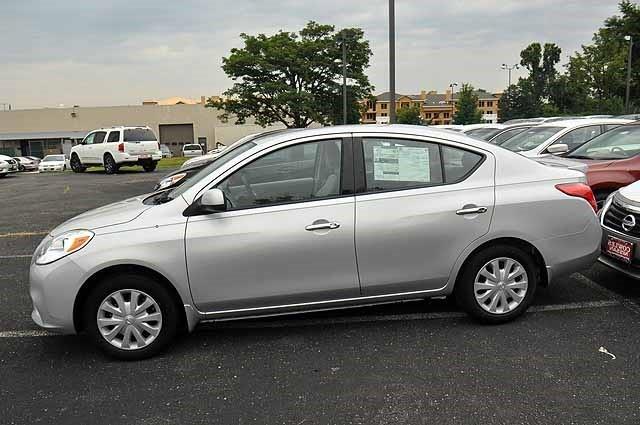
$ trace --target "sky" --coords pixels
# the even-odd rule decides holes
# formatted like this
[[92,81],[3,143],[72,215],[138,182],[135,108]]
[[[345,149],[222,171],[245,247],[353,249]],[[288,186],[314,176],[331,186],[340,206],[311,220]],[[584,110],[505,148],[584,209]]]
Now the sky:
[[[367,73],[378,94],[388,88],[388,0],[232,0],[0,0],[0,103],[11,103],[14,108],[140,104],[144,100],[178,96],[196,98],[219,94],[233,84],[221,69],[222,59],[234,47],[243,46],[238,34],[274,33],[279,30],[298,31],[310,20],[338,27],[362,27],[374,53]],[[562,48],[562,63],[583,44],[587,44],[606,18],[617,13],[617,0],[396,0],[396,89],[398,93],[411,94],[426,90],[444,91],[452,82],[469,84],[492,91],[502,91],[507,84],[507,72],[499,69],[502,63],[519,63],[519,52],[532,41],[554,42]],[[515,71],[513,80],[524,73]]]

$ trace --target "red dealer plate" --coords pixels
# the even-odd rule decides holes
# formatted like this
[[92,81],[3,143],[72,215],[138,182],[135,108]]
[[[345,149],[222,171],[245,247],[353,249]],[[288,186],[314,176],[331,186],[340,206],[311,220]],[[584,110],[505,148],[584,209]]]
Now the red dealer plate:
[[607,254],[630,264],[633,257],[634,244],[630,242],[612,236],[608,236],[606,245],[605,250]]

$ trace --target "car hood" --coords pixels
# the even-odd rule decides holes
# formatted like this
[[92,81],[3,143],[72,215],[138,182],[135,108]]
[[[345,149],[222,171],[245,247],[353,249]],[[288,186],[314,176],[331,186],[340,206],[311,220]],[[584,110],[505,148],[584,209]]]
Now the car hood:
[[618,190],[618,193],[626,200],[630,201],[636,205],[640,204],[640,181],[638,181],[629,185]]
[[93,230],[101,228],[129,222],[135,219],[148,209],[154,207],[151,205],[145,205],[142,201],[150,195],[147,194],[114,203],[85,212],[68,220],[54,229],[51,233],[54,236],[67,231],[77,229],[82,229]]
[[545,165],[555,167],[566,168],[579,171],[586,173],[588,165],[583,162],[577,160],[555,156],[556,155],[546,155],[541,157],[529,158],[535,161]]

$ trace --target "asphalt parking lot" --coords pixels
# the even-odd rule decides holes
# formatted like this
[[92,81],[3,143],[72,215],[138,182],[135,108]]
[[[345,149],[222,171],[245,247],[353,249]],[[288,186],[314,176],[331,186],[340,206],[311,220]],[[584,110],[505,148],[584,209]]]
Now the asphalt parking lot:
[[202,326],[161,355],[150,360],[125,363],[108,359],[79,337],[52,335],[40,330],[30,319],[31,305],[28,294],[28,270],[31,253],[47,231],[68,218],[95,207],[149,191],[164,171],[150,173],[128,171],[112,176],[100,173],[40,175],[36,174],[14,175],[0,180],[0,411],[0,423],[132,423],[343,424],[518,423],[640,423],[640,284],[599,265],[560,280],[548,289],[540,288],[532,310],[518,321],[498,326],[482,326],[469,319],[446,300],[423,301],[314,314]]

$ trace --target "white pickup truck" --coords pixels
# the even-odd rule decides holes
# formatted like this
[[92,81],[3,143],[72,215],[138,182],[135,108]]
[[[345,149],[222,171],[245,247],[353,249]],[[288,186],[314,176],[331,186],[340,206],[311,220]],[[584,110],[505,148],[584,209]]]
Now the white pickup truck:
[[102,165],[108,175],[116,173],[121,166],[131,166],[140,165],[148,172],[155,171],[158,161],[162,159],[162,154],[159,142],[150,127],[137,127],[119,126],[121,127],[104,128],[91,131],[80,144],[73,147],[70,154],[70,165],[73,171],[77,173],[84,172],[88,166]]

